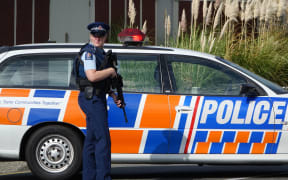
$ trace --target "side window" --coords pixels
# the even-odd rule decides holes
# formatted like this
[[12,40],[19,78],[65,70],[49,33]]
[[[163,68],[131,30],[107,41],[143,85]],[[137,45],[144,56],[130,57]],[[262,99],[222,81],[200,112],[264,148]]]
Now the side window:
[[53,56],[49,55],[37,55],[35,56],[22,56],[11,58],[5,62],[0,66],[0,86],[11,87],[24,87],[45,88],[49,87],[51,88],[56,87],[69,88],[70,84],[73,64],[73,56],[69,57],[60,56],[54,55]]
[[129,55],[119,54],[118,57],[118,61],[119,73],[122,75],[123,79],[123,90],[129,92],[137,92],[156,93],[160,93],[162,88],[161,87],[161,80],[159,64],[159,56],[147,55]]
[[223,65],[217,63],[212,61],[200,58],[195,57],[179,56],[168,56],[168,68],[171,79],[174,86],[174,92],[177,94],[188,94],[211,95],[227,95],[236,96],[240,95],[240,88],[242,84],[247,83],[246,79]]

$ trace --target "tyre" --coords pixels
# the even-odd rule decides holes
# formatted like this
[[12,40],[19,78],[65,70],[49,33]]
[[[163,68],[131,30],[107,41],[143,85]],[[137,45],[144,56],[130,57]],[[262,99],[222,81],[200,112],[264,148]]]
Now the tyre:
[[38,177],[42,179],[48,180],[55,179],[69,179],[81,170],[82,164],[82,139],[78,133],[71,129],[63,126],[57,125],[50,125],[39,129],[32,134],[28,140],[25,150],[25,157],[28,165],[33,174]]

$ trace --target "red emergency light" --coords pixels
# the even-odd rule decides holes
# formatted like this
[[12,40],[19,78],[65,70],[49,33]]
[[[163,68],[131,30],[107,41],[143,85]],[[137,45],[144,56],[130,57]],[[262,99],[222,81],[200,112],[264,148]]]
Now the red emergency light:
[[124,43],[124,45],[142,45],[143,42],[145,38],[145,34],[140,31],[139,29],[138,29],[129,28],[125,29],[121,32],[118,35],[118,40],[122,43]]

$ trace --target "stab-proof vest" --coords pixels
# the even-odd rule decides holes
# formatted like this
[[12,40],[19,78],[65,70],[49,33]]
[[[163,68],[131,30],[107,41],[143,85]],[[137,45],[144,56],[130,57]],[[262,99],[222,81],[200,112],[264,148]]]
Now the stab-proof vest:
[[[104,80],[97,82],[91,82],[87,79],[84,68],[84,64],[82,60],[81,61],[81,57],[84,52],[88,52],[92,54],[96,57],[96,70],[101,70],[100,68],[105,59],[105,53],[103,49],[95,47],[94,48],[91,44],[87,43],[88,44],[83,45],[77,57],[75,58],[74,65],[76,80],[76,82],[81,90],[82,90],[87,86],[93,86],[98,91],[106,92],[107,90],[107,85],[106,80]],[[106,68],[105,66],[104,70]]]

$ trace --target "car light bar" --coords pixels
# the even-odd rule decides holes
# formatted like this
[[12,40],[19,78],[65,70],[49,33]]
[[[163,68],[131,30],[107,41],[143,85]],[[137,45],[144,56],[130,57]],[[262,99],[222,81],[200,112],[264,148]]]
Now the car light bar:
[[128,29],[125,29],[121,32],[118,34],[118,40],[125,45],[142,45],[145,38],[145,34],[143,33],[138,29],[126,28]]

